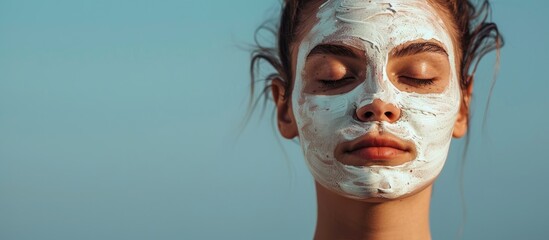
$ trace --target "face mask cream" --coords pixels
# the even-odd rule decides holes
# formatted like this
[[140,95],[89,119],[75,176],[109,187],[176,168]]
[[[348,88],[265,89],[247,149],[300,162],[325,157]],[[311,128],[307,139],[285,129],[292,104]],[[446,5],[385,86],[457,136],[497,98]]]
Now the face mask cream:
[[[320,7],[316,16],[318,20],[300,44],[297,58],[296,77],[292,95],[292,105],[298,128],[300,142],[309,168],[317,182],[329,189],[350,198],[361,199],[381,198],[392,199],[402,197],[422,189],[431,183],[441,171],[447,156],[453,129],[460,107],[460,91],[455,64],[455,54],[451,38],[442,20],[432,6],[421,0],[370,0],[329,0]],[[421,93],[399,89],[389,78],[387,67],[391,51],[404,44],[419,41],[435,41],[441,44],[447,53],[450,67],[449,82],[442,92]],[[348,92],[331,95],[326,95],[304,91],[306,83],[304,71],[308,56],[313,48],[323,44],[335,44],[348,46],[363,51],[367,60],[363,63],[368,72],[361,83]],[[396,166],[373,165],[367,166],[351,166],[338,161],[334,153],[336,148],[342,144],[358,139],[369,133],[387,133],[401,140],[413,143],[415,150],[414,158]],[[397,121],[360,121],[355,117],[356,110],[373,103],[375,99],[397,107],[401,111]]]

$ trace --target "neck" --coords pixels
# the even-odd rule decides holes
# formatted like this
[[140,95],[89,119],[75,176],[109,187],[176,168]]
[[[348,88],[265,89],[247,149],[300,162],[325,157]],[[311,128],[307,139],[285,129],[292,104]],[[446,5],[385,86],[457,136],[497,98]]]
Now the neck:
[[330,191],[316,182],[318,214],[315,236],[315,240],[334,239],[344,239],[383,240],[387,239],[396,240],[404,239],[409,240],[431,240],[429,224],[429,208],[432,189],[432,185],[415,194],[401,199],[376,202],[368,202],[360,201],[344,197]]

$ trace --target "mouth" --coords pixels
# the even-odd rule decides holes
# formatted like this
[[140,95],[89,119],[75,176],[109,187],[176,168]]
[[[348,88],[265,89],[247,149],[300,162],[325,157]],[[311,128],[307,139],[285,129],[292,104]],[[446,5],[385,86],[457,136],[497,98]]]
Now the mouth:
[[368,134],[351,141],[342,143],[337,146],[335,150],[335,156],[338,161],[346,165],[355,166],[370,166],[374,165],[389,166],[397,166],[414,159],[416,155],[415,145],[411,142],[402,140],[389,134]]

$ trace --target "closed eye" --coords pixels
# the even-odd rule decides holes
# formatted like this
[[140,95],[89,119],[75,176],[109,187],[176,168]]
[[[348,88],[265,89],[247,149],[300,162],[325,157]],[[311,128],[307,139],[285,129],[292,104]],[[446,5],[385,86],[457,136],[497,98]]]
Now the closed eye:
[[435,78],[416,78],[405,76],[400,76],[399,78],[399,82],[402,82],[409,85],[416,86],[424,86],[433,85],[435,81]]
[[332,80],[318,80],[318,81],[322,86],[328,88],[336,88],[347,85],[355,80],[355,77],[344,77],[344,78]]

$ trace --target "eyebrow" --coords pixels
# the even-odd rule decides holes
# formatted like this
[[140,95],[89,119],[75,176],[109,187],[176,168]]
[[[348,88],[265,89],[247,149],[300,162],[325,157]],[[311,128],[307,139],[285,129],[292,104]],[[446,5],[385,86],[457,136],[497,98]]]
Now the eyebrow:
[[413,55],[421,53],[428,52],[443,54],[443,55],[448,56],[447,52],[443,47],[436,43],[432,42],[420,42],[418,43],[413,43],[406,45],[402,47],[398,47],[392,52],[392,56],[399,57],[401,57]]
[[347,57],[356,58],[360,58],[359,54],[358,54],[352,49],[348,47],[340,45],[330,44],[322,44],[317,46],[312,49],[307,57],[308,58],[314,55],[320,55],[324,54],[340,56]]

